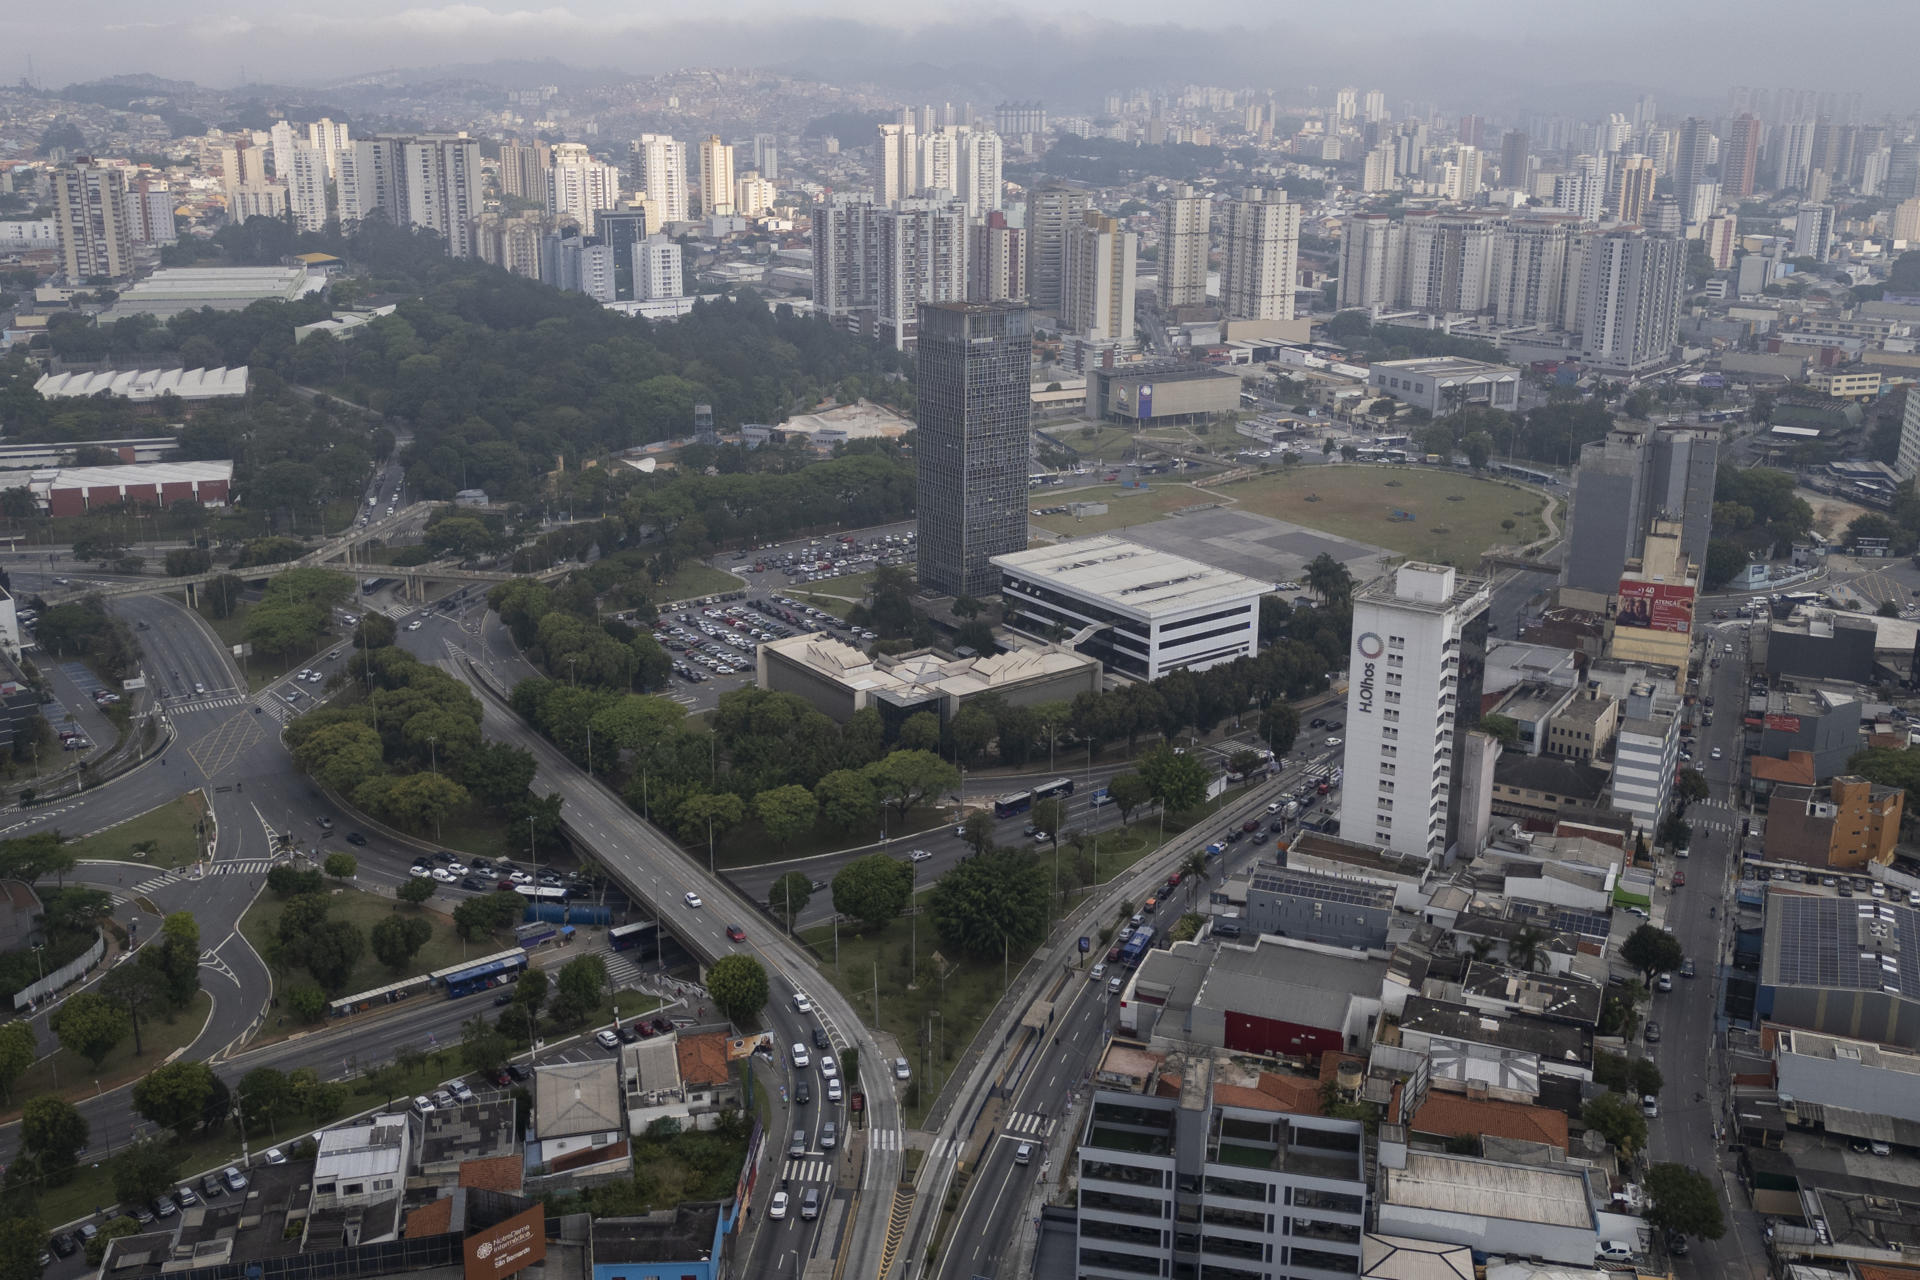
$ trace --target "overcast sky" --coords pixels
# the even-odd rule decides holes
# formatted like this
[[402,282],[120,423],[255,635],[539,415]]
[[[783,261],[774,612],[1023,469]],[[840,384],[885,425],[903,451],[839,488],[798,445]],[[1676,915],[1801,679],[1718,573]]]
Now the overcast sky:
[[1717,107],[1732,83],[1864,91],[1874,109],[1906,112],[1920,104],[1913,73],[1920,37],[1920,4],[1912,0],[1858,0],[1831,14],[1786,0],[1621,0],[1604,5],[1554,5],[1532,0],[1357,0],[1309,5],[1173,5],[1161,0],[1108,0],[1093,10],[925,3],[921,0],[416,0],[337,0],[300,6],[227,0],[61,0],[20,4],[7,21],[0,71],[9,81],[24,75],[29,52],[38,83],[56,85],[120,73],[147,72],[225,88],[242,80],[313,84],[383,69],[514,58],[557,58],[574,65],[652,72],[679,66],[757,65],[914,85],[937,67],[955,82],[1069,105],[1104,88],[1196,82],[1232,85],[1354,84],[1436,102],[1444,109],[1556,107],[1585,113],[1627,89]]

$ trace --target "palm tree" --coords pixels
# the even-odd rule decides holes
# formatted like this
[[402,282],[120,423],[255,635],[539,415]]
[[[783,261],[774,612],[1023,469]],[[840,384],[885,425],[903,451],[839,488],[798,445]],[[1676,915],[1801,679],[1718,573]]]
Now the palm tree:
[[1496,946],[1492,938],[1484,936],[1475,936],[1468,942],[1468,948],[1473,961],[1483,963],[1487,961]]
[[1544,946],[1548,937],[1544,931],[1529,926],[1521,930],[1509,943],[1508,960],[1513,967],[1529,971],[1543,968],[1548,958]]
[[1353,578],[1345,566],[1324,551],[1304,568],[1307,587],[1328,606],[1337,608],[1350,603],[1353,589]]

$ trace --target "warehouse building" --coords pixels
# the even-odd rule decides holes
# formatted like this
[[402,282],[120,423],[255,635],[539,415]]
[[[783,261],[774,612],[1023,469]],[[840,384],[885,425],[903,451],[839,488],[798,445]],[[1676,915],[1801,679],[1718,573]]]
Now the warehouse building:
[[764,689],[798,695],[841,724],[861,710],[873,706],[892,727],[918,711],[932,711],[945,722],[970,698],[994,693],[1013,706],[1072,700],[1078,693],[1099,691],[1101,680],[1100,664],[1092,658],[1057,647],[1017,649],[990,656],[946,656],[924,650],[906,654],[872,656],[822,631],[763,643],[757,649],[757,684]]
[[1086,381],[1086,416],[1092,419],[1117,422],[1133,427],[1190,423],[1239,409],[1242,382],[1237,376],[1206,366],[1183,362],[1155,362],[1089,368]]
[[91,467],[68,467],[0,473],[0,489],[28,488],[38,507],[55,517],[79,515],[91,510],[128,504],[167,507],[184,500],[210,507],[226,507],[232,489],[233,463],[230,459]]
[[193,369],[110,370],[42,375],[34,387],[45,398],[81,398],[105,394],[126,398],[135,402],[148,402],[169,395],[188,401],[244,397],[248,391],[249,372],[247,368],[216,367]]
[[309,272],[304,266],[224,267],[196,266],[160,269],[119,294],[112,306],[100,315],[99,323],[107,324],[130,315],[151,315],[163,321],[178,313],[206,308],[221,311],[240,311],[258,301],[293,302],[327,288],[330,276],[324,271]]
[[1107,535],[991,557],[1000,574],[1007,626],[1036,635],[1066,632],[1065,644],[1121,675],[1149,681],[1177,669],[1199,670],[1256,653],[1259,599],[1272,585]]
[[1920,911],[1883,900],[1794,895],[1775,890],[1766,898],[1764,939],[1755,1012],[1759,1018],[1830,1035],[1867,1039],[1908,1049],[1920,1049]]

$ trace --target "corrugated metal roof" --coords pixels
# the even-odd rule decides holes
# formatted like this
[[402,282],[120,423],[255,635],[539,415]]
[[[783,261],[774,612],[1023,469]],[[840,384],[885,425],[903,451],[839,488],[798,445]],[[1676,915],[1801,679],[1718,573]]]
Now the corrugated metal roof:
[[153,400],[170,393],[181,399],[206,399],[244,396],[248,390],[248,368],[213,367],[187,370],[181,369],[81,372],[42,375],[34,387],[45,398],[89,397],[105,393],[138,402]]
[[1092,598],[1120,612],[1150,618],[1255,598],[1272,590],[1272,585],[1202,563],[1106,535],[992,557],[991,562],[1005,571],[1067,594]]

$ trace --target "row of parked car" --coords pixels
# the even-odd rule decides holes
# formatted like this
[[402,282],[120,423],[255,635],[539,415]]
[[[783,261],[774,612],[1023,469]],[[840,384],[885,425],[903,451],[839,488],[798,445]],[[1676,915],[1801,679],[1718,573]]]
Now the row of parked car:
[[[199,1180],[198,1191],[192,1183],[181,1184],[172,1194],[163,1194],[144,1204],[118,1206],[102,1215],[103,1220],[119,1217],[131,1217],[143,1228],[176,1216],[182,1207],[193,1207],[231,1193],[239,1194],[247,1190],[249,1183],[247,1176],[238,1166],[228,1166],[224,1170],[206,1175]],[[70,1257],[98,1234],[100,1225],[88,1220],[73,1230],[56,1233],[49,1238],[47,1250],[39,1258],[43,1266],[50,1264],[54,1256],[62,1258]],[[266,1152],[264,1159],[269,1164],[285,1163],[286,1157],[277,1147]]]

